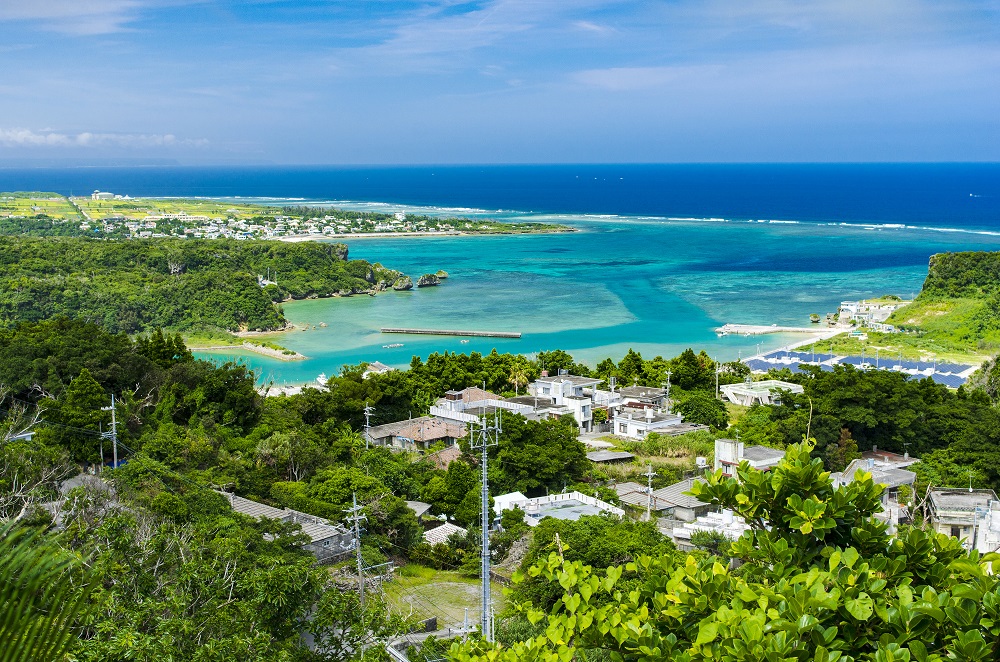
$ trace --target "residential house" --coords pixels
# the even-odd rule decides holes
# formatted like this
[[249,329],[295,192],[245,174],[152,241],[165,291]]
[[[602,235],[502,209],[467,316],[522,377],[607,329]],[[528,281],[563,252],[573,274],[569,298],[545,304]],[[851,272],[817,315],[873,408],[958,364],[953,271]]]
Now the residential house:
[[766,380],[754,382],[749,379],[743,383],[722,385],[720,389],[723,396],[731,402],[744,406],[751,406],[755,404],[768,405],[776,403],[780,396],[780,392],[785,391],[798,394],[804,391],[803,386],[779,380]]
[[993,505],[998,501],[994,491],[989,489],[946,488],[931,491],[928,498],[929,506],[928,519],[935,531],[965,540],[966,547],[978,548],[978,529],[985,523],[988,529],[993,521],[986,519],[992,515]]
[[694,483],[701,478],[688,478],[660,489],[650,492],[648,487],[632,482],[621,483],[614,486],[620,501],[643,509],[649,507],[651,512],[660,517],[669,517],[686,522],[691,522],[712,511],[713,507],[687,494],[691,489]]
[[416,418],[372,427],[367,431],[371,443],[396,449],[411,450],[428,450],[433,444],[442,443],[447,447],[455,445],[459,439],[467,435],[467,428],[465,424],[453,420],[430,416],[423,416]]
[[302,547],[312,553],[321,562],[330,562],[348,554],[356,549],[353,534],[341,524],[333,524],[323,518],[286,508],[279,509],[225,492],[218,492],[228,499],[234,511],[256,518],[265,518],[298,524],[305,535],[309,537],[309,542]]
[[672,428],[682,425],[683,419],[681,415],[668,413],[651,408],[635,409],[625,406],[615,413],[613,420],[612,433],[618,436],[622,436],[640,440],[646,437],[650,432],[665,433],[669,434]]
[[736,468],[744,461],[748,462],[752,468],[766,471],[775,467],[784,456],[784,451],[757,445],[745,447],[743,443],[737,440],[725,439],[716,439],[715,446],[715,459],[714,470],[721,470],[726,477],[735,475]]
[[910,458],[908,454],[900,455],[883,451],[874,450],[863,454],[863,457],[853,461],[841,472],[831,474],[834,487],[849,484],[854,481],[858,472],[863,471],[872,475],[873,482],[886,486],[882,496],[883,512],[876,516],[892,526],[903,520],[908,520],[910,516],[908,506],[899,502],[899,488],[906,486],[912,489],[916,479],[916,473],[905,468],[919,461],[915,458]]
[[570,409],[582,431],[588,432],[592,430],[593,424],[593,401],[592,397],[584,393],[585,389],[592,390],[602,381],[598,378],[592,378],[572,375],[561,369],[556,376],[550,376],[544,371],[540,377],[528,387],[529,395],[550,398],[555,405],[564,405]]
[[575,491],[532,498],[516,498],[524,496],[518,492],[494,497],[494,510],[498,521],[501,513],[507,509],[518,507],[525,513],[525,521],[529,526],[533,527],[546,517],[575,521],[583,516],[605,514],[620,518],[624,517],[624,510],[599,499]]
[[437,527],[426,531],[423,535],[424,541],[430,545],[443,544],[447,544],[449,538],[453,535],[457,533],[463,536],[467,534],[467,530],[451,523],[446,522]]
[[370,375],[377,374],[384,374],[393,370],[395,370],[389,366],[384,364],[376,360],[367,364],[366,368],[362,375],[362,379],[367,379]]

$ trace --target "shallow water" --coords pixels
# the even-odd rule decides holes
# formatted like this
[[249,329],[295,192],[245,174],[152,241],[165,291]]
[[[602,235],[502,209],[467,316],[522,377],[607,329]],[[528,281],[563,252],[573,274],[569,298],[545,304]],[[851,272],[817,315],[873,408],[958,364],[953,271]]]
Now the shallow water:
[[[530,352],[560,348],[593,365],[606,355],[618,359],[631,347],[647,356],[672,356],[690,346],[728,360],[785,344],[801,336],[716,337],[714,329],[726,322],[809,326],[808,314],[833,312],[840,301],[892,293],[908,297],[920,289],[931,253],[977,249],[1000,250],[1000,236],[979,233],[831,224],[685,221],[518,215],[567,223],[581,230],[570,234],[463,237],[435,237],[349,240],[350,255],[394,267],[414,276],[444,268],[452,276],[438,287],[347,298],[293,302],[285,305],[286,317],[309,330],[286,333],[277,341],[310,357],[307,361],[286,363],[244,353],[232,353],[259,371],[263,378],[280,383],[310,381],[322,371],[332,375],[341,365],[376,360],[402,368],[415,355],[425,356],[433,351]],[[457,337],[387,335],[378,332],[382,326],[522,332],[521,339],[473,338],[463,345]],[[382,345],[399,342],[405,346],[386,349]]]

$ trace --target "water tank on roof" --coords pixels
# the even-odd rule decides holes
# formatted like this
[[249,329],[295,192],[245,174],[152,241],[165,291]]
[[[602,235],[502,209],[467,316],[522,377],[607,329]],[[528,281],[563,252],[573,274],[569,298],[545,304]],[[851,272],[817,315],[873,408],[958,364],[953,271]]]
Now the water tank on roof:
[[707,467],[707,458],[699,455],[696,459],[696,466],[699,468],[703,468]]
[[733,511],[727,509],[723,509],[721,514],[723,523],[728,526],[733,524]]

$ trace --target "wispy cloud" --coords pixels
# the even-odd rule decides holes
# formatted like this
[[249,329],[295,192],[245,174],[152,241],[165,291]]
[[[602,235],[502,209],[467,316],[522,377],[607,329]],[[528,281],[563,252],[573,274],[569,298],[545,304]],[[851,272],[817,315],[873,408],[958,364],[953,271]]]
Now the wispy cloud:
[[24,128],[12,128],[8,129],[0,129],[0,145],[8,147],[71,147],[82,148],[105,147],[138,148],[182,146],[194,147],[206,145],[209,141],[202,139],[179,139],[171,134],[149,134],[103,133],[84,132],[73,134],[47,130],[36,131]]
[[0,21],[35,21],[50,29],[61,32],[86,35],[105,34],[117,32],[125,28],[126,24],[133,20],[140,5],[139,0],[0,0]]
[[579,83],[589,86],[616,91],[637,90],[661,87],[684,78],[694,78],[703,79],[717,72],[721,67],[710,65],[691,66],[624,67],[617,67],[585,70],[574,73],[572,78]]

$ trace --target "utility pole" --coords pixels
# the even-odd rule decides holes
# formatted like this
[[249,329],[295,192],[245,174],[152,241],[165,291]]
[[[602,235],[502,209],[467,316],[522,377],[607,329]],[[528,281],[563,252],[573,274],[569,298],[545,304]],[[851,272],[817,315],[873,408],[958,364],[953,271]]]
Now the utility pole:
[[667,412],[671,414],[672,406],[672,401],[670,400],[671,378],[672,373],[669,369],[666,374],[667,374],[666,386],[666,390],[665,397],[666,395]]
[[648,498],[647,498],[646,521],[651,521],[652,491],[652,479],[656,474],[652,469],[650,464],[648,464],[647,472],[643,475],[647,476],[648,482],[647,494]]
[[493,642],[492,612],[490,578],[491,566],[489,531],[490,527],[488,477],[488,447],[498,445],[499,436],[502,431],[499,413],[494,413],[494,421],[489,425],[484,418],[480,420],[478,431],[473,427],[476,423],[470,423],[470,450],[481,449],[481,470],[482,474],[481,515],[482,538],[481,549],[481,572],[482,582],[481,595],[482,605],[481,628],[483,638],[488,642]]
[[360,537],[360,522],[367,519],[365,515],[359,513],[363,509],[358,505],[356,499],[356,493],[352,493],[352,507],[343,511],[350,514],[345,519],[353,523],[357,570],[358,575],[360,604],[364,607],[364,566],[361,552]]
[[[103,436],[107,436],[112,440],[113,446],[113,467],[118,468],[117,439],[117,434],[115,403],[116,404],[115,396],[112,392],[111,399],[112,403],[110,407],[102,407],[101,411],[111,411],[112,417],[112,429],[110,433],[103,433]],[[103,456],[102,458],[102,465],[103,463]]]
[[374,408],[368,405],[366,401],[366,405],[363,411],[365,418],[365,444],[366,450],[369,449],[370,437],[370,416],[373,412]]
[[716,399],[719,399],[719,375],[720,369],[718,361],[715,359],[713,359],[715,370],[715,395]]

